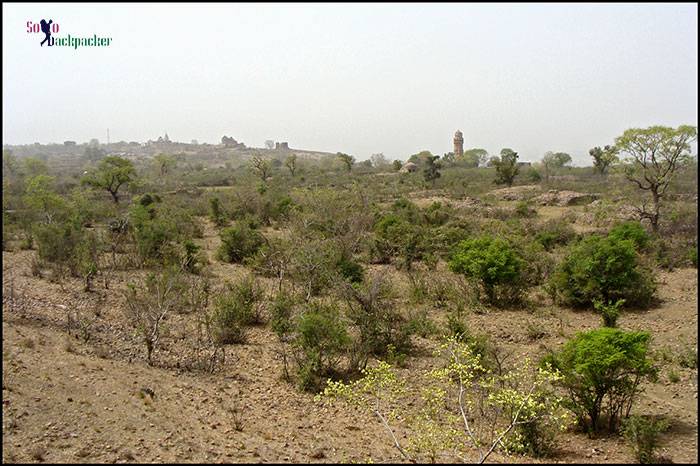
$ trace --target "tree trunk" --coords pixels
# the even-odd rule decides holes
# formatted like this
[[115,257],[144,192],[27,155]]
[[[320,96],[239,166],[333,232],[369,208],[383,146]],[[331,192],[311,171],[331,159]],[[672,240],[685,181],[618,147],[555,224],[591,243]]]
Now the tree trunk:
[[660,196],[658,193],[658,188],[653,188],[651,192],[652,192],[653,204],[653,212],[650,216],[650,220],[652,228],[654,233],[658,233],[658,227],[660,204]]

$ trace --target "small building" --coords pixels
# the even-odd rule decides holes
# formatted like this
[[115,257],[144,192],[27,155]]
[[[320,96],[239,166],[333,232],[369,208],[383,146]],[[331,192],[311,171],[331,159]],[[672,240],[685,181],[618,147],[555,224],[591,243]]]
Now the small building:
[[406,162],[402,167],[400,170],[401,173],[412,173],[417,171],[418,167],[415,163],[411,162]]

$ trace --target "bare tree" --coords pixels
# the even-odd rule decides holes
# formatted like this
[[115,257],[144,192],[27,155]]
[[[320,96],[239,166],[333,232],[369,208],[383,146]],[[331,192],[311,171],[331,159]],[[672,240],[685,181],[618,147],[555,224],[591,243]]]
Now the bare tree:
[[271,166],[270,162],[257,155],[252,157],[252,165],[254,169],[258,174],[258,175],[264,183],[270,175]]
[[289,170],[292,176],[293,177],[294,177],[297,166],[296,162],[297,160],[297,155],[295,154],[291,154],[291,155],[287,157],[284,163],[284,164]]
[[182,298],[180,291],[181,285],[181,268],[162,271],[159,275],[150,274],[145,281],[144,288],[139,288],[133,284],[129,284],[126,293],[126,314],[132,324],[141,337],[146,347],[148,364],[152,366],[152,356],[159,344],[161,336],[162,324],[167,318],[168,314],[180,307]]
[[622,135],[616,139],[615,145],[621,153],[627,155],[626,177],[641,189],[650,192],[653,205],[649,208],[648,201],[644,200],[641,207],[637,208],[640,218],[649,220],[654,232],[658,232],[661,199],[665,194],[676,172],[690,159],[690,144],[697,139],[697,127],[685,125],[674,129],[670,127],[654,126],[644,129],[635,128],[626,130]]

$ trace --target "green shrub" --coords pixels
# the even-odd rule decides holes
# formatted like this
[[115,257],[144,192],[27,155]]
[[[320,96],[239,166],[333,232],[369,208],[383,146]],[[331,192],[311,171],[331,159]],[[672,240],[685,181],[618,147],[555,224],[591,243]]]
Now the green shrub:
[[449,267],[453,272],[463,274],[467,277],[478,282],[483,289],[489,302],[497,304],[514,302],[521,298],[523,287],[521,272],[523,262],[514,249],[506,240],[487,236],[460,242],[449,263]]
[[664,420],[656,420],[637,415],[634,415],[625,420],[622,426],[622,430],[625,437],[630,444],[636,457],[640,464],[650,464],[655,463],[655,457],[654,452],[658,445],[659,441],[658,437],[660,433],[664,432],[669,426],[668,422]]
[[46,261],[58,264],[69,265],[73,260],[75,252],[82,239],[84,230],[77,225],[70,222],[64,222],[60,223],[40,224],[34,225],[33,232],[39,258]]
[[651,238],[640,222],[634,221],[629,221],[617,225],[611,229],[607,236],[610,238],[620,240],[631,240],[634,244],[636,249],[639,251],[646,249],[650,244]]
[[296,328],[297,334],[293,344],[296,350],[295,357],[297,368],[298,383],[300,388],[307,391],[317,391],[321,389],[328,378],[337,378],[341,372],[340,367],[341,359],[346,353],[351,343],[346,324],[342,319],[340,314],[335,306],[326,306],[315,304],[299,317]]
[[351,283],[362,283],[364,276],[364,271],[362,265],[359,263],[342,255],[336,265],[341,276],[347,280]]
[[690,263],[691,263],[693,267],[697,268],[698,258],[697,246],[692,246],[688,251],[688,259]]
[[265,243],[265,238],[258,232],[240,221],[237,225],[223,229],[220,233],[222,243],[217,252],[217,258],[225,262],[234,263],[240,263],[246,258],[254,255]]
[[261,308],[262,291],[253,278],[249,276],[236,283],[226,285],[226,290],[217,296],[214,302],[214,311],[212,320],[214,324],[214,336],[219,344],[243,343],[246,337],[245,326],[258,324],[262,323]]
[[381,275],[375,274],[368,279],[367,283],[352,285],[346,285],[343,291],[349,307],[347,316],[357,328],[359,335],[357,343],[358,353],[355,358],[356,364],[362,368],[366,362],[367,356],[372,355],[381,357],[385,355],[390,344],[397,354],[410,352],[411,342],[410,338],[414,330],[412,323],[407,321],[396,309],[392,298],[393,292],[391,282]]
[[201,247],[197,245],[191,240],[185,240],[182,244],[183,249],[181,261],[183,269],[190,273],[196,274],[200,273],[206,262],[206,256],[201,251]]
[[210,204],[209,213],[209,217],[215,225],[220,227],[226,225],[228,221],[221,205],[220,200],[216,197],[214,197],[209,200]]
[[622,416],[627,417],[636,397],[641,391],[640,384],[645,379],[655,380],[657,371],[648,357],[650,338],[649,332],[626,332],[618,329],[601,328],[591,331],[578,333],[574,338],[568,341],[560,352],[551,354],[544,359],[543,363],[549,363],[561,372],[563,378],[560,383],[567,390],[569,397],[568,406],[577,416],[580,425],[592,431],[598,431],[601,427],[601,414],[606,414],[608,422],[607,426],[610,431],[616,431]]
[[172,259],[171,255],[172,249],[168,249],[166,246],[177,238],[178,234],[178,226],[169,215],[158,215],[158,211],[152,204],[144,205],[137,203],[130,209],[129,220],[138,255],[142,263],[154,262],[159,263],[163,263]]
[[677,371],[673,370],[675,369],[670,369],[668,375],[669,382],[674,383],[676,383],[680,381],[680,376]]
[[444,224],[449,221],[452,215],[452,210],[447,206],[443,206],[441,202],[436,201],[423,211],[423,216],[425,221],[428,225],[435,226],[439,226]]
[[573,239],[577,236],[570,224],[560,220],[549,220],[543,224],[535,235],[535,240],[541,244],[547,251],[551,251],[555,246],[568,244]]
[[532,208],[529,202],[525,201],[519,201],[515,207],[515,213],[517,217],[524,218],[528,218],[535,217],[537,214],[536,210]]
[[292,313],[295,302],[294,297],[285,292],[281,291],[277,295],[272,303],[270,311],[270,324],[273,331],[277,334],[280,339],[284,338],[293,330]]
[[593,302],[595,310],[600,314],[603,320],[603,326],[613,328],[617,327],[617,320],[619,316],[621,306],[624,305],[625,300],[623,299],[614,302],[610,302],[606,304],[602,301],[598,300],[594,300]]
[[691,369],[697,369],[698,365],[697,347],[692,345],[684,344],[680,350],[677,355],[677,360],[680,367]]
[[424,228],[420,225],[409,221],[396,214],[388,214],[379,220],[375,226],[375,231],[376,237],[374,245],[376,255],[381,258],[396,257],[401,259],[400,265],[405,269],[410,270],[413,262],[421,259],[428,250],[426,241]]
[[[439,330],[435,323],[429,318],[427,310],[423,309],[418,311],[414,311],[409,314],[408,320],[409,330],[405,333],[418,335],[424,338],[428,338],[429,336],[437,334]],[[397,348],[392,347],[395,353]]]
[[601,237],[594,235],[584,239],[573,247],[555,272],[550,283],[553,294],[556,300],[566,305],[579,306],[591,305],[594,299],[609,302],[624,299],[628,305],[643,307],[650,305],[656,288],[651,271],[641,265],[632,241]]

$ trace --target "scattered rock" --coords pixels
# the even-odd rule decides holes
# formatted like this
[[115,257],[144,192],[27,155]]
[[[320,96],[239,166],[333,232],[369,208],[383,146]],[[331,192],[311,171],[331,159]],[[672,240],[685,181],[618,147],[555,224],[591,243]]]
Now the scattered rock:
[[549,191],[534,198],[534,201],[540,205],[553,206],[562,206],[581,205],[588,204],[596,200],[598,196],[594,194],[584,193],[580,193],[572,191],[567,191],[549,190]]

